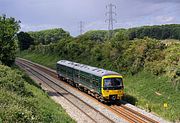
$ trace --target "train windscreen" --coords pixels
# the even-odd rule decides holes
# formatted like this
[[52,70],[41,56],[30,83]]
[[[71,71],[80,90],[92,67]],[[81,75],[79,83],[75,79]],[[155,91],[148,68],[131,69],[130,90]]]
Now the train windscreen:
[[122,78],[105,78],[104,81],[104,90],[116,90],[123,89],[123,82]]

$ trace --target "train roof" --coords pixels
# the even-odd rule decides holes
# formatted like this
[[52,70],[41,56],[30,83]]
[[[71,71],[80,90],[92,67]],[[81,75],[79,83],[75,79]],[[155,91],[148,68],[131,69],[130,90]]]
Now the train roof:
[[120,75],[120,74],[116,72],[103,69],[99,68],[86,65],[78,63],[65,60],[61,60],[56,63],[58,64],[70,67],[81,71],[95,75],[100,77],[108,75]]

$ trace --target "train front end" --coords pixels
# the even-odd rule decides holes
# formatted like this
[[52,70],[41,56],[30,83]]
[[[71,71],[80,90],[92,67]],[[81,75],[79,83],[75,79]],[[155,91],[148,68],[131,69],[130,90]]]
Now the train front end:
[[104,99],[104,100],[109,101],[116,101],[121,100],[124,94],[124,88],[122,76],[118,75],[110,75],[106,76],[103,76],[102,79],[102,84],[101,88],[102,86],[101,92],[102,90],[102,95]]

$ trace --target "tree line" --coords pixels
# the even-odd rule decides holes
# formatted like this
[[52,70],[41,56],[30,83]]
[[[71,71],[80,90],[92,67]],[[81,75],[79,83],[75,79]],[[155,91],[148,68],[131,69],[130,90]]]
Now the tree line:
[[90,40],[94,42],[104,42],[108,40],[113,41],[122,41],[133,40],[137,38],[139,39],[143,39],[144,37],[148,37],[161,40],[166,39],[176,39],[180,40],[180,24],[172,24],[170,25],[150,26],[146,26],[134,28],[126,29],[118,29],[114,30],[113,35],[111,39],[109,39],[107,30],[97,30],[89,31],[82,35],[75,37],[70,36],[69,32],[67,32],[60,28],[44,30],[40,31],[30,32],[21,32],[17,34],[18,39],[19,43],[20,50],[25,50],[29,48],[31,44],[32,45],[40,45],[38,44],[46,45],[52,43],[56,43],[61,40],[69,39],[76,39],[85,40]]
[[[180,24],[161,25],[157,26],[146,26],[134,28],[126,29],[118,29],[114,30],[113,36],[109,41],[108,35],[108,31],[104,30],[101,30],[89,31],[82,35],[76,37],[72,37],[69,33],[69,32],[65,31],[61,28],[51,29],[39,31],[31,32],[18,32],[20,28],[20,24],[19,26],[20,21],[14,20],[16,19],[11,17],[7,18],[5,15],[1,16],[0,17],[0,62],[7,65],[10,65],[14,62],[18,46],[20,50],[25,50],[37,45],[46,45],[54,43],[58,43],[60,41],[64,42],[68,42],[68,40],[74,40],[74,41],[78,40],[83,42],[87,42],[87,41],[91,44],[97,44],[108,41],[113,42],[124,41],[133,40],[137,38],[143,39],[144,37],[148,37],[158,39],[179,39],[180,41]],[[75,43],[76,45],[75,41],[72,46],[70,46],[76,48],[74,44]],[[79,50],[79,49],[75,50],[78,54]]]
[[[126,29],[120,28],[122,29],[117,29],[113,30],[113,34],[111,40],[123,41],[124,40],[133,40],[137,38],[140,39],[144,39],[142,38],[147,37],[152,38],[160,40],[169,39],[175,39],[180,40],[180,24],[166,24],[168,25],[163,25],[145,26],[132,28]],[[94,41],[102,42],[108,40],[109,40],[109,32],[106,30],[95,30],[93,31],[89,31],[82,35],[78,36],[78,38],[82,38],[86,40],[87,39]]]
[[147,36],[148,37],[162,40],[165,39],[176,39],[180,40],[180,24],[171,24],[169,25],[161,25],[149,26],[145,26],[141,27],[133,28],[128,29],[128,36],[130,40],[133,40],[135,38],[143,38]]
[[41,43],[41,44],[45,45],[51,43],[55,43],[60,40],[65,38],[70,37],[70,36],[69,32],[65,31],[61,28],[57,28],[53,29],[49,29],[40,31],[31,32],[28,32],[28,33],[34,40],[34,44],[36,44],[36,45]]

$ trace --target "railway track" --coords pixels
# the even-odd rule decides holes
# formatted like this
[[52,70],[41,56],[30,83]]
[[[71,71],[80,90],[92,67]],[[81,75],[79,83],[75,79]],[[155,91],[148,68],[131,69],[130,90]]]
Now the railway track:
[[114,111],[115,112],[125,119],[133,123],[158,123],[158,122],[138,112],[133,110],[133,109],[130,108],[126,106],[121,104],[120,106],[114,105],[110,106]]
[[[121,103],[122,104],[113,105],[109,106],[102,104],[104,107],[110,110],[116,114],[120,117],[124,118],[126,120],[131,123],[159,123],[153,119],[150,118],[141,113],[137,112]],[[22,62],[27,65],[27,64],[32,67],[34,67],[34,69],[37,69],[42,72],[54,78],[54,79],[58,79],[56,71],[54,71],[50,69],[40,65],[40,66],[36,64],[33,64],[33,63],[26,60],[20,59],[17,60],[18,63]],[[64,83],[64,84],[67,84],[65,85],[72,87],[70,88],[74,88],[65,82]],[[86,94],[88,96],[92,98],[92,97]],[[58,91],[57,89],[56,91]]]
[[92,106],[86,103],[81,99],[77,97],[73,94],[69,92],[57,84],[52,78],[42,71],[41,71],[36,68],[31,66],[26,63],[26,64],[23,63],[18,61],[18,62],[15,63],[20,66],[22,68],[26,68],[26,71],[30,72],[32,74],[41,80],[48,86],[52,89],[58,94],[63,97],[74,106],[80,110],[82,112],[95,123],[113,123],[114,121],[110,119],[100,112],[92,107]]
[[147,116],[140,113],[124,105],[121,105],[121,107],[129,112],[130,112],[137,115],[138,116],[142,118],[147,122],[156,123],[157,123],[159,122],[155,120],[148,117]]

